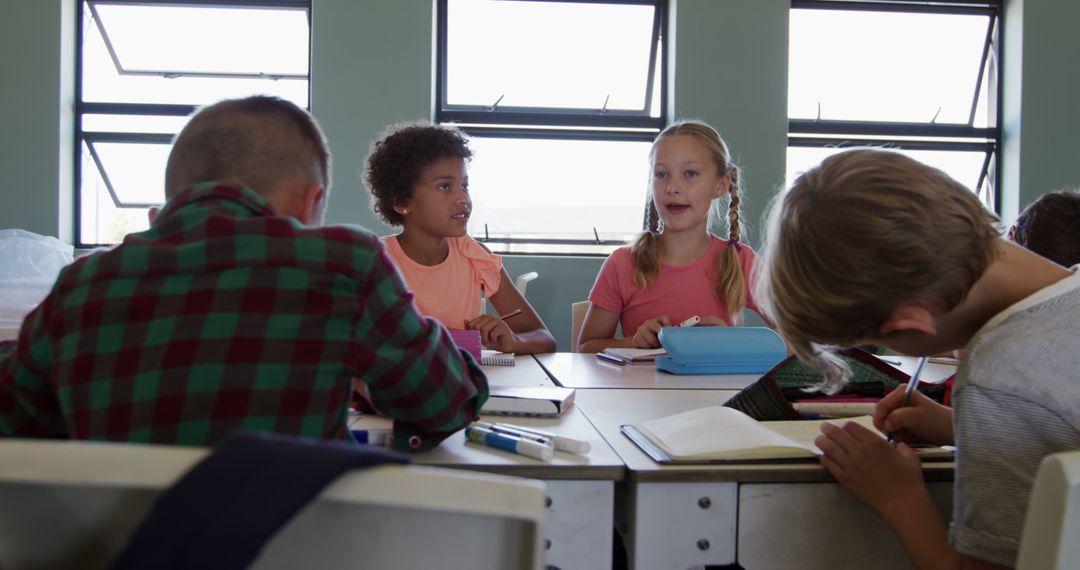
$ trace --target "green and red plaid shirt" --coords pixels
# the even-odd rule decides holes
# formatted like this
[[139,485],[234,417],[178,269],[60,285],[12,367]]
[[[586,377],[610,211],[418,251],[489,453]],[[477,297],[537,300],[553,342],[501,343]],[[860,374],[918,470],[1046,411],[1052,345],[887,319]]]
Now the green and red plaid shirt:
[[170,201],[150,230],[130,235],[116,248],[79,259],[61,273],[50,295],[26,318],[16,346],[0,357],[0,435],[128,441],[207,446],[238,428],[299,434],[319,438],[347,438],[346,419],[352,377],[362,377],[378,410],[395,419],[395,448],[426,450],[475,418],[488,393],[485,377],[474,361],[456,348],[443,327],[417,313],[411,297],[375,235],[344,225],[310,229],[292,218],[275,215],[268,203],[249,189],[204,182]]

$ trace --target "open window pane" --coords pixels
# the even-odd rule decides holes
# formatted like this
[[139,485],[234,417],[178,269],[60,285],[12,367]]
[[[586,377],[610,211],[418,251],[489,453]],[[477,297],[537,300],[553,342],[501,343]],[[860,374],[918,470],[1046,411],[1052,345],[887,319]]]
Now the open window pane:
[[117,208],[85,143],[82,147],[82,161],[81,166],[82,178],[80,186],[80,208],[78,213],[80,221],[79,244],[101,244],[118,243],[129,233],[141,231],[149,227],[147,212],[148,208]]
[[[650,146],[649,142],[493,138],[474,136],[471,140],[474,156],[469,168],[470,190],[473,202],[470,230],[471,235],[480,238],[487,236],[525,239],[567,239],[590,240],[629,240],[641,230],[649,177],[648,156]],[[543,251],[552,251],[552,246],[542,246]]]
[[990,16],[972,15],[808,9],[792,9],[790,19],[789,85],[789,118],[799,119],[968,124]]
[[[206,19],[201,29],[185,28],[187,36],[169,41],[154,40],[142,45],[127,43],[142,40],[127,39],[123,42],[139,47],[127,51],[139,53],[136,62],[158,62],[145,65],[159,71],[177,72],[175,65],[202,66],[202,72],[226,70],[231,73],[268,74],[266,78],[122,74],[114,62],[98,26],[93,23],[91,10],[83,10],[82,97],[84,101],[122,103],[202,104],[259,93],[278,96],[304,107],[308,106],[307,62],[309,57],[307,20],[304,11],[241,9],[232,10],[182,7],[167,10],[198,13]],[[234,12],[256,18],[264,12],[299,18],[303,26],[292,25],[263,32],[279,42],[272,51],[255,51],[234,33],[213,35],[217,25],[211,17]],[[100,15],[119,8],[126,17],[149,14],[153,16],[166,7],[97,5]],[[274,79],[271,74],[299,69],[303,79]],[[211,54],[222,62],[215,67],[207,67],[203,61]],[[299,52],[286,57],[279,53],[285,47]],[[227,42],[213,41],[215,37],[229,38]],[[148,25],[161,35],[166,32]],[[301,59],[304,67],[297,67],[296,61]],[[114,28],[106,28],[112,38]]]
[[305,77],[308,73],[308,18],[305,10],[153,5],[110,5],[106,3],[91,2],[101,20],[100,25],[107,35],[121,69],[128,72],[140,72],[182,74],[187,73],[292,75]]
[[[974,191],[981,175],[986,156],[985,152],[973,151],[888,149],[894,150],[921,162],[941,170],[963,185]],[[849,148],[825,148],[789,147],[787,153],[787,162],[786,187],[790,187],[799,174],[817,165],[828,156],[851,149]],[[992,204],[987,205],[992,208]]]
[[140,115],[83,114],[82,119],[82,129],[86,132],[150,133],[175,135],[186,125],[191,117]]
[[450,0],[448,6],[446,104],[492,106],[500,98],[499,107],[520,107],[602,109],[619,110],[646,111],[652,102],[646,100],[655,11],[655,6],[577,3],[464,0]]
[[97,159],[104,174],[103,179],[107,179],[121,206],[156,204],[164,203],[164,178],[166,164],[171,145],[165,144],[94,142],[88,146]]

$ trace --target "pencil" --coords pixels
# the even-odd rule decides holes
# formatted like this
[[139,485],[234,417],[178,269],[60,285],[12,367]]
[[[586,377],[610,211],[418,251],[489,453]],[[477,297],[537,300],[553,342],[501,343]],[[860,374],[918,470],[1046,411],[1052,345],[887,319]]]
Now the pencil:
[[522,313],[522,309],[518,308],[505,315],[500,316],[499,319],[501,320],[505,320],[512,317]]

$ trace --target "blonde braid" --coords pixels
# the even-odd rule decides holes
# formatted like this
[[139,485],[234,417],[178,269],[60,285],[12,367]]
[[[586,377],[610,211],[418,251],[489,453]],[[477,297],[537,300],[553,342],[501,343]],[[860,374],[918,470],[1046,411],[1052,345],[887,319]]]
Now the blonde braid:
[[726,249],[717,259],[716,266],[717,276],[715,294],[725,301],[732,325],[742,325],[743,319],[742,313],[746,303],[747,294],[744,271],[739,258],[741,230],[740,220],[739,171],[735,164],[727,164],[727,173],[730,177],[729,193],[730,201],[728,210],[729,232],[729,240]]
[[659,238],[660,230],[660,218],[654,202],[650,199],[648,203],[647,230],[639,235],[632,247],[631,252],[634,268],[634,282],[643,289],[659,276],[662,252],[662,245]]

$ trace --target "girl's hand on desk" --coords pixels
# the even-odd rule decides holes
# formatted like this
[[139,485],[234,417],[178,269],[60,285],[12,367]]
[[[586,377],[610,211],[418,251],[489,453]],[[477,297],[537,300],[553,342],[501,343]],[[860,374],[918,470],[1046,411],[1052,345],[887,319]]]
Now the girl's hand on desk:
[[927,443],[935,445],[952,445],[954,441],[952,415],[952,409],[935,402],[917,390],[913,391],[906,405],[901,407],[905,385],[901,385],[880,401],[875,408],[873,419],[875,427],[884,433],[893,433],[893,440],[910,443]]
[[824,453],[820,462],[836,479],[839,484],[888,520],[890,514],[904,508],[927,493],[922,480],[921,462],[915,452],[904,443],[894,447],[879,435],[854,422],[848,422],[842,427],[825,422],[821,426],[822,435],[816,437],[815,444]]
[[491,315],[484,314],[467,321],[465,325],[467,330],[478,330],[481,335],[481,343],[487,348],[504,352],[514,352],[514,334],[505,321]]
[[637,330],[632,339],[634,348],[658,348],[661,346],[658,339],[658,335],[661,328],[672,326],[670,319],[666,315],[662,315],[653,319],[646,320]]
[[701,321],[700,321],[697,326],[727,326],[727,323],[718,317],[714,315],[708,315],[701,317]]

